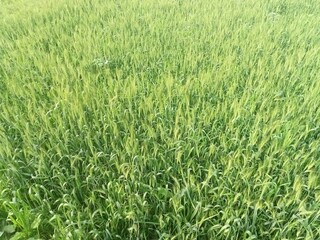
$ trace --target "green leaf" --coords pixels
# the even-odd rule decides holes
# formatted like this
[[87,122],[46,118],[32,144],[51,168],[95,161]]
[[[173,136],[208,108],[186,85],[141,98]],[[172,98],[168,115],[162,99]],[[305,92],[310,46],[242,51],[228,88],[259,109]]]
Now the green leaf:
[[16,228],[15,225],[8,225],[3,228],[3,232],[10,233],[14,233]]
[[18,232],[11,238],[9,239],[11,240],[15,240],[26,239],[25,236],[26,235],[22,232]]
[[31,225],[32,230],[33,229],[37,229],[39,227],[41,220],[41,215],[39,216],[35,219]]

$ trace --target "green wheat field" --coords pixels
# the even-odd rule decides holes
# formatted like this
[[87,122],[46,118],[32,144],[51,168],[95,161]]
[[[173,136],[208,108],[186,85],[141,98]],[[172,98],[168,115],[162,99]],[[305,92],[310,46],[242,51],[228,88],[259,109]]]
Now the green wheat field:
[[320,2],[316,0],[58,0],[0,0],[0,239],[23,240],[57,239],[66,240],[116,239],[237,240],[247,239],[320,240]]

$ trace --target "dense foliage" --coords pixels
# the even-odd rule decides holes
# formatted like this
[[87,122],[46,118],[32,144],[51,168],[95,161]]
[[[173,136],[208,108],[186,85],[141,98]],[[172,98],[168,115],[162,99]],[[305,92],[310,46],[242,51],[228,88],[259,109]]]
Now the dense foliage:
[[256,239],[320,239],[320,5],[317,0],[143,0],[100,0],[94,1],[68,0],[0,0],[0,238],[9,239]]

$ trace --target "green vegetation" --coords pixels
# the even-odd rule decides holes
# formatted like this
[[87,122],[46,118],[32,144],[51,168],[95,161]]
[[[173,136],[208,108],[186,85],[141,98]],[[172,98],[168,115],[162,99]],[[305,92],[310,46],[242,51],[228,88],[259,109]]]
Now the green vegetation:
[[320,6],[317,0],[143,0],[69,0],[0,0],[0,239],[246,239],[320,239]]

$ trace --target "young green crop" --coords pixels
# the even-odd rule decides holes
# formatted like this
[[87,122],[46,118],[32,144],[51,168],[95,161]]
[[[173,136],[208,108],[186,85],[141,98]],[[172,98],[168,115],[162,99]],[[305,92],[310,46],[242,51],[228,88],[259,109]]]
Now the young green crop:
[[270,239],[320,239],[320,112],[319,108],[320,74],[320,7],[316,0],[298,1],[208,0],[188,1],[184,0],[64,1],[17,1],[5,0],[0,3],[0,227],[0,239]]

